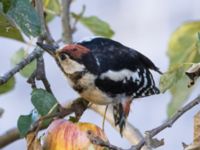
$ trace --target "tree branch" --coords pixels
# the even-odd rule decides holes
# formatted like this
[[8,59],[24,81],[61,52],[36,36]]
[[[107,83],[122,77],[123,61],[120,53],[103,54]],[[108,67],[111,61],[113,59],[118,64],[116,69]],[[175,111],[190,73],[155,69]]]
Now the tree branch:
[[[200,103],[200,96],[199,96],[192,101],[186,105],[181,109],[176,112],[173,116],[173,117],[169,119],[165,122],[159,126],[149,131],[147,131],[149,135],[150,138],[154,137],[156,135],[163,130],[169,127],[173,127],[172,126],[181,116],[192,108]],[[138,147],[139,150],[145,143],[145,140],[143,140],[138,144],[137,148]]]
[[[145,145],[146,142],[146,145],[149,139],[151,140],[155,135],[156,135],[165,129],[169,127],[173,127],[171,126],[185,113],[200,103],[200,96],[199,96],[192,101],[186,105],[181,109],[176,112],[173,117],[169,119],[165,122],[159,126],[149,131],[146,131],[146,135],[145,138],[142,139],[139,143],[139,144],[131,146],[131,148],[127,149],[125,150],[139,150]],[[96,141],[97,144],[102,145],[109,148],[113,150],[124,150],[126,149],[119,148],[121,147],[113,146],[112,144],[106,143],[102,141]],[[99,139],[94,139],[97,140]]]
[[70,7],[72,0],[63,0],[61,1],[62,3],[61,7],[62,5],[61,16],[62,22],[63,34],[63,38],[65,43],[72,43],[73,39],[72,38],[72,31],[70,23]]
[[[198,97],[186,105],[176,113],[174,115],[171,119],[169,119],[165,122],[159,126],[149,131],[147,131],[148,138],[152,138],[153,137],[168,127],[170,127],[185,113],[191,109],[195,106],[200,103],[200,96],[198,96]],[[60,117],[62,118],[74,112],[80,116],[82,115],[86,108],[87,103],[88,102],[84,103],[84,100],[80,98],[74,102],[69,106],[63,112],[56,115],[50,116],[44,116],[43,120],[44,119],[48,119],[54,117]],[[128,124],[127,125],[128,128],[130,127],[132,129],[128,129],[126,128],[124,132],[125,132],[124,135],[132,143],[136,143],[140,140],[139,144],[134,144],[131,148],[127,149],[126,150],[139,150],[143,147],[146,142],[145,138],[140,137],[141,134],[140,133],[138,134],[137,128],[136,130]],[[9,144],[19,139],[19,133],[17,129],[12,129],[0,136],[0,148],[4,147],[4,146]],[[114,150],[124,150],[126,149],[124,149],[113,145],[108,143],[104,143],[100,142],[101,143],[100,145],[104,144],[105,147],[111,148]],[[104,112],[102,108],[103,107],[98,107],[94,105],[92,105],[92,109],[101,114]],[[132,136],[133,139],[129,138],[130,135],[134,135],[132,133],[136,132],[138,135],[138,136],[140,139],[135,138],[135,140]],[[111,112],[107,115],[106,120],[107,118],[110,123],[109,119],[111,119],[111,115],[109,115]],[[125,134],[130,134],[128,136]],[[126,133],[126,129],[127,131],[127,133]],[[14,135],[12,136],[9,135]],[[82,112],[81,110],[82,108]]]
[[7,145],[19,139],[20,139],[20,137],[19,132],[17,128],[12,128],[14,129],[11,129],[5,132],[4,134],[0,135],[0,148],[2,148]]
[[30,63],[35,59],[39,57],[43,54],[43,50],[42,50],[38,47],[36,47],[31,54],[30,54],[23,60],[19,63],[13,68],[2,76],[0,78],[0,85],[4,84],[5,83],[13,76],[22,69],[28,64]]

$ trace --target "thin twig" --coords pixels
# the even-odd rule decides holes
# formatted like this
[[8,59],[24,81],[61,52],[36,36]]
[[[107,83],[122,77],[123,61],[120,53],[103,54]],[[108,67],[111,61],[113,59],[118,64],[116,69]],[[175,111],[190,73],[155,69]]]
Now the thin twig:
[[62,5],[61,16],[62,21],[63,35],[63,39],[65,43],[72,43],[73,39],[72,38],[72,31],[70,21],[70,7],[72,0],[63,0],[61,1],[62,3],[61,7]]
[[104,129],[106,116],[107,110],[109,105],[106,105],[105,110],[103,117],[102,126],[102,130],[105,131]]
[[49,31],[44,18],[43,2],[44,1],[39,0],[35,0],[35,6],[38,13],[40,17],[41,26],[42,30],[42,34],[40,35],[39,40],[41,37],[41,40],[46,40],[48,44],[49,43],[52,44],[56,44]]
[[37,59],[37,65],[36,74],[36,78],[37,80],[41,80],[43,84],[44,85],[46,90],[50,93],[53,94],[52,90],[51,89],[49,81],[47,79],[45,69],[44,60],[42,56],[38,58]]
[[37,88],[35,80],[36,72],[36,70],[35,70],[28,79],[27,82],[27,83],[31,84],[31,87],[32,89]]
[[76,30],[76,28],[77,24],[81,18],[82,18],[85,12],[86,8],[85,4],[84,6],[83,4],[81,12],[76,16],[72,26],[72,32],[73,34]]

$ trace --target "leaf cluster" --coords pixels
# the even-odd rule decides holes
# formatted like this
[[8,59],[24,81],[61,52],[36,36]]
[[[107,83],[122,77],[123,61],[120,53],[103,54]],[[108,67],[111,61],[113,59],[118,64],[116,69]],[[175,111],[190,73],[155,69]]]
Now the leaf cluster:
[[162,92],[164,92],[169,89],[170,92],[172,96],[172,98],[168,106],[168,115],[169,117],[173,115],[186,101],[189,97],[194,88],[189,88],[188,85],[189,79],[186,75],[185,73],[191,65],[192,65],[196,64],[200,62],[200,50],[199,52],[200,38],[198,33],[200,30],[200,21],[195,21],[197,22],[189,22],[184,24],[177,29],[172,35],[169,41],[168,49],[167,54],[169,58],[170,62],[168,71],[161,77],[160,82],[160,88]]

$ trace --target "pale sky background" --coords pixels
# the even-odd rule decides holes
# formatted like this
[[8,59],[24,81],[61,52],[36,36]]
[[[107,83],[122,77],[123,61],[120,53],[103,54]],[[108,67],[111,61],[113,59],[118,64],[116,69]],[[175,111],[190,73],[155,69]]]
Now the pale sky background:
[[[115,33],[114,39],[122,43],[139,51],[149,57],[162,71],[166,71],[168,66],[168,59],[166,55],[167,46],[170,36],[174,30],[184,22],[196,20],[200,20],[200,1],[196,0],[83,0],[77,0],[72,6],[72,11],[80,11],[83,4],[86,4],[86,16],[95,15],[108,22],[111,26]],[[159,125],[166,120],[166,108],[170,98],[170,93],[160,94],[160,95],[143,98],[133,102],[132,106],[132,110],[128,118],[129,121],[143,133],[147,130],[151,129]],[[17,83],[15,88],[12,92],[0,96],[0,107],[7,109],[0,121],[0,134],[9,129],[16,126],[17,118],[22,114],[28,114],[33,107],[30,101],[30,97],[31,89],[24,78],[17,74]],[[181,119],[176,122],[173,127],[164,131],[155,137],[160,138],[165,138],[165,145],[157,149],[159,150],[178,150],[183,149],[181,143],[184,142],[188,144],[192,142],[193,132],[193,117],[198,110],[200,110],[200,106],[197,106],[184,115]],[[71,100],[78,96],[68,85],[63,75],[51,57],[45,54],[45,60],[48,79],[57,98],[63,102],[67,100]],[[11,68],[10,60],[9,60],[14,52],[23,46],[22,44],[15,41],[11,41],[6,39],[0,38],[0,49],[2,53],[0,57],[0,74],[3,74]],[[125,139],[121,139],[120,135],[106,123],[106,129],[105,131],[111,143],[128,149],[131,145]],[[95,123],[101,126],[102,118],[91,111],[87,111],[84,115],[82,121],[87,121]],[[59,39],[61,35],[61,27],[59,19],[55,19],[49,26],[55,39]],[[74,40],[78,40],[87,36],[91,36],[92,34],[82,26],[78,25],[78,31],[74,36]],[[20,140],[4,148],[3,150],[20,150],[25,149],[25,140]],[[199,94],[195,91],[190,98],[191,100]],[[155,78],[158,84],[159,75],[155,74]]]

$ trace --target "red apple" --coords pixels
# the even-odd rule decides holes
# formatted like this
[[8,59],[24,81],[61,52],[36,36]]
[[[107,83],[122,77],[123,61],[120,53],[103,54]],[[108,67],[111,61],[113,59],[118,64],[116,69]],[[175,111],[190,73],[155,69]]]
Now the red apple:
[[88,131],[91,131],[94,135],[99,137],[100,138],[105,141],[107,141],[107,140],[106,136],[102,130],[102,129],[95,125],[90,123],[73,123],[64,119],[60,119],[53,121],[48,128],[46,134],[44,141],[44,145],[43,145],[45,150],[103,150],[106,148],[92,144],[89,138],[88,137]]

